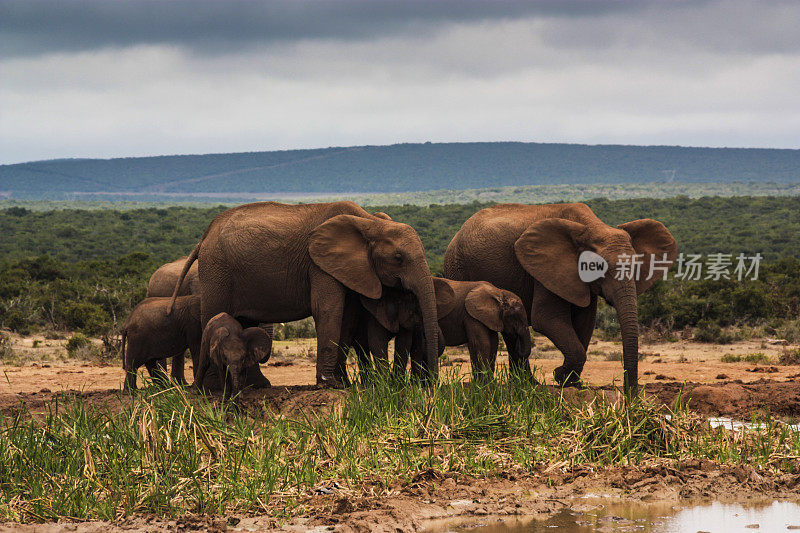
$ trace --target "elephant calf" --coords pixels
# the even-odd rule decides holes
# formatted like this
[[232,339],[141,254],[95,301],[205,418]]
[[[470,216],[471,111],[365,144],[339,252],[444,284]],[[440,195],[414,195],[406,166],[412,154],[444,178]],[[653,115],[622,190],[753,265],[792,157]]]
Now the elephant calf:
[[[498,332],[502,332],[507,340],[507,346],[510,356],[527,359],[531,350],[531,340],[527,322],[527,315],[520,298],[511,292],[500,289],[486,282],[463,282],[440,278],[434,278],[440,336],[439,349],[441,354],[445,346],[468,345],[473,372],[493,372],[498,348]],[[376,357],[386,358],[388,339],[396,333],[394,371],[399,374],[405,373],[410,353],[414,362],[421,356],[421,332],[419,328],[419,314],[413,307],[413,301],[401,298],[393,298],[388,294],[378,300],[361,299],[371,316],[367,329],[371,333],[368,342],[370,350]],[[382,336],[373,332],[377,330],[385,332]]]
[[258,327],[243,328],[239,321],[225,312],[216,315],[209,320],[203,332],[198,367],[195,372],[195,384],[202,386],[209,370],[213,364],[223,377],[225,376],[223,391],[224,397],[236,396],[247,382],[248,370],[269,356],[272,340],[264,330]]
[[122,350],[123,368],[126,372],[124,390],[136,389],[136,370],[144,364],[152,377],[159,375],[162,368],[158,363],[168,357],[172,357],[172,376],[178,383],[185,383],[184,374],[184,354],[187,347],[194,355],[199,353],[202,330],[200,319],[200,298],[196,296],[183,296],[176,299],[175,306],[171,313],[167,312],[171,297],[156,297],[146,298],[134,308],[122,327]]

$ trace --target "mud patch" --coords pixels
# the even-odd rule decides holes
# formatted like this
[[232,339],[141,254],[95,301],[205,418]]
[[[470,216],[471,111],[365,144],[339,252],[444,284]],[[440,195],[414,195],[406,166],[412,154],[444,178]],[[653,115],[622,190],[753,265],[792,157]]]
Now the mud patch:
[[755,382],[745,383],[738,380],[712,384],[685,383],[649,383],[645,388],[647,394],[653,396],[663,403],[672,406],[679,397],[684,401],[688,400],[688,408],[703,415],[724,416],[739,419],[749,420],[753,414],[766,413],[782,417],[800,417],[800,382],[792,381],[776,381],[763,379]]
[[476,479],[457,472],[422,471],[409,482],[383,486],[379,481],[366,481],[357,488],[336,484],[325,495],[311,490],[293,499],[293,508],[302,511],[282,522],[276,518],[287,511],[287,502],[279,497],[269,500],[263,514],[256,516],[203,516],[188,515],[178,518],[135,516],[112,522],[55,523],[22,525],[13,523],[0,524],[0,531],[51,532],[77,531],[88,532],[151,531],[253,531],[257,530],[296,531],[387,532],[424,530],[438,520],[462,517],[472,519],[473,524],[485,524],[516,520],[520,518],[546,519],[566,508],[578,508],[591,497],[612,498],[621,502],[655,502],[688,503],[711,499],[731,503],[757,502],[766,499],[800,501],[800,474],[782,474],[746,466],[729,466],[701,460],[679,462],[655,462],[640,466],[599,468],[588,465],[554,468],[543,463],[528,470],[520,469],[500,472],[491,479]]

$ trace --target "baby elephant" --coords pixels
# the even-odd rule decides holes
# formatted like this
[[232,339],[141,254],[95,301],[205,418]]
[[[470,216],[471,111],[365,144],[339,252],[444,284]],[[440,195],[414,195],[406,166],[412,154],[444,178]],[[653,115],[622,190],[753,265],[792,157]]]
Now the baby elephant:
[[[440,331],[440,352],[446,346],[468,345],[473,372],[490,372],[494,370],[498,344],[498,332],[502,332],[506,340],[510,358],[528,359],[531,349],[531,341],[526,312],[519,297],[508,291],[502,290],[487,282],[456,281],[443,278],[433,278],[437,303],[438,323]],[[419,311],[407,307],[414,302],[393,296],[388,291],[380,300],[370,300],[362,297],[362,304],[371,316],[372,323],[368,325],[368,331],[374,330],[377,322],[387,332],[396,334],[395,345],[394,371],[399,374],[405,372],[409,354],[414,362],[424,346],[421,336]],[[371,337],[368,342],[370,351],[374,356],[386,354],[388,335],[377,343]]]
[[245,329],[235,318],[226,313],[219,313],[209,320],[203,332],[198,367],[195,372],[195,384],[201,388],[212,364],[216,366],[221,375],[225,376],[224,397],[236,396],[247,383],[247,370],[269,357],[272,340],[264,330],[258,327],[249,327]]
[[122,327],[122,350],[123,368],[126,372],[124,390],[136,389],[136,370],[144,364],[152,377],[158,377],[163,369],[158,363],[168,357],[172,357],[172,376],[178,383],[185,383],[184,374],[184,354],[187,347],[194,357],[199,351],[202,332],[200,320],[200,296],[184,296],[177,298],[172,314],[166,314],[171,297],[148,297],[136,306]]

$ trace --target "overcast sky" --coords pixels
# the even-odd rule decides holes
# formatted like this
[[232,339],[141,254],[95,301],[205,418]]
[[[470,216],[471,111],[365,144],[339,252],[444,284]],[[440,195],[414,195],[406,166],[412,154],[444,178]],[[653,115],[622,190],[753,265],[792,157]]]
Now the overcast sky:
[[643,2],[581,1],[515,2],[425,1],[148,2],[0,0],[0,163],[64,157],[100,157],[265,150],[424,141],[514,141],[800,148],[800,2],[750,1]]

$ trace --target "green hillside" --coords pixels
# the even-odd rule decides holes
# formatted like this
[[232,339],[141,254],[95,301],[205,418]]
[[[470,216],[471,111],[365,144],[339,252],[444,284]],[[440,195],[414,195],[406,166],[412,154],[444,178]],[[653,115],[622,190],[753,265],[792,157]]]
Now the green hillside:
[[747,149],[521,143],[483,143],[409,144],[264,152],[109,159],[61,159],[0,166],[0,194],[18,198],[59,198],[58,194],[104,192],[151,195],[200,195],[247,193],[286,193],[297,194],[397,192],[540,185],[636,183],[675,181],[682,182],[765,182],[786,183],[800,181],[800,150],[776,149]]

